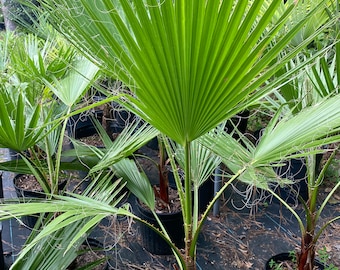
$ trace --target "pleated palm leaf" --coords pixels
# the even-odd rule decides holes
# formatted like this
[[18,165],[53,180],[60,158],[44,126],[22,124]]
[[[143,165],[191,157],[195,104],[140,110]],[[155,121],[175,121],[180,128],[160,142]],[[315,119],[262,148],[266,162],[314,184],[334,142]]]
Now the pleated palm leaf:
[[[100,60],[107,71],[116,74],[138,97],[131,100],[142,117],[161,131],[182,145],[193,140],[211,129],[223,120],[244,109],[255,89],[271,76],[276,69],[287,61],[313,37],[310,37],[295,50],[276,64],[268,68],[268,65],[302,26],[304,18],[295,25],[270,51],[266,51],[267,45],[284,25],[285,20],[294,9],[293,4],[286,9],[275,25],[270,24],[272,17],[280,3],[270,3],[260,19],[257,14],[265,1],[253,1],[251,7],[246,1],[195,3],[180,1],[168,1],[162,2],[154,1],[114,1],[102,0],[95,3],[83,0],[76,3],[65,0],[59,0],[49,4],[49,1],[42,1],[55,19],[56,24],[63,26],[62,31],[66,33],[76,46],[80,47],[93,57]],[[63,17],[63,24],[58,22]]]
[[[19,152],[26,150],[36,144],[36,142],[42,139],[43,129],[36,129],[39,124],[43,125],[44,120],[41,118],[42,110],[41,102],[43,94],[43,89],[39,83],[34,73],[38,66],[44,66],[42,64],[46,55],[38,49],[39,40],[33,36],[14,37],[9,40],[7,36],[4,43],[5,47],[2,48],[3,56],[7,55],[1,76],[2,78],[0,97],[1,107],[2,112],[0,117],[1,127],[0,135],[2,147],[7,147]],[[29,76],[27,73],[29,69]]]
[[[317,229],[319,219],[326,205],[340,185],[340,181],[338,181],[318,208],[318,202],[319,188],[323,181],[325,172],[338,149],[333,149],[330,157],[324,165],[318,177],[309,174],[315,174],[315,154],[323,152],[317,149],[321,146],[340,141],[340,125],[339,112],[340,96],[336,95],[332,97],[325,97],[316,104],[302,110],[292,117],[289,113],[283,119],[280,111],[271,121],[263,134],[259,143],[256,147],[248,141],[247,148],[238,143],[228,134],[221,132],[214,132],[200,138],[201,143],[223,158],[223,161],[243,182],[269,191],[285,205],[292,213],[296,219],[301,233],[301,246],[297,254],[298,269],[313,269],[316,244],[320,236],[331,222],[338,220],[340,216],[330,216],[328,220]],[[271,182],[277,184],[277,177],[273,169],[269,166],[278,166],[288,158],[300,158],[308,156],[307,163],[309,198],[304,204],[306,222],[304,222],[298,211],[273,191]],[[222,194],[226,186],[218,192]]]
[[[50,21],[76,46],[100,63],[105,70],[113,74],[129,87],[132,94],[124,99],[125,104],[164,134],[184,147],[185,157],[185,195],[182,199],[183,214],[185,227],[185,263],[180,266],[185,269],[195,269],[196,243],[193,238],[198,228],[193,226],[193,216],[191,202],[191,188],[190,147],[192,141],[207,133],[222,121],[241,111],[264,95],[271,91],[272,87],[288,78],[293,71],[286,73],[266,87],[258,88],[323,30],[316,30],[277,62],[277,56],[304,26],[309,19],[323,8],[324,0],[305,15],[293,22],[283,36],[278,34],[285,27],[285,23],[299,3],[295,2],[286,6],[279,19],[272,19],[277,9],[282,6],[281,1],[200,1],[184,0],[176,1],[168,0],[162,1],[152,0],[140,1],[116,0],[80,1],[62,0],[41,0],[41,4],[49,14]],[[274,43],[268,46],[274,39]]]
[[99,68],[90,61],[75,54],[74,48],[68,47],[64,39],[64,44],[60,44],[55,40],[42,40],[31,34],[15,37],[16,45],[9,48],[9,59],[7,63],[6,75],[3,75],[3,83],[0,87],[0,100],[1,106],[0,124],[0,146],[9,148],[19,153],[22,159],[16,161],[0,163],[1,168],[19,173],[33,173],[45,193],[56,193],[59,179],[61,156],[67,120],[77,103],[96,77]]
[[[307,170],[307,179],[308,197],[305,201],[301,198],[299,198],[304,207],[306,220],[305,222],[300,218],[296,211],[279,198],[288,208],[294,214],[297,219],[301,233],[301,242],[300,249],[297,254],[298,269],[312,269],[315,256],[315,246],[318,239],[330,222],[339,219],[339,217],[331,217],[329,221],[322,225],[321,229],[317,230],[319,218],[325,206],[334,193],[339,188],[340,183],[336,184],[320,207],[318,207],[319,188],[323,182],[325,173],[334,156],[338,149],[327,149],[332,152],[320,170],[317,166],[317,154],[323,154],[322,146],[328,146],[330,138],[334,141],[339,141],[337,134],[339,130],[334,129],[338,111],[333,114],[333,110],[338,106],[336,100],[339,95],[340,47],[339,43],[330,44],[324,41],[325,37],[322,36],[314,41],[319,47],[322,45],[327,48],[325,55],[319,57],[311,64],[300,70],[284,85],[274,92],[276,98],[266,97],[276,110],[279,118],[283,118],[283,122],[290,118],[297,119],[298,115],[304,111],[308,111],[318,106],[322,107],[326,99],[330,97],[334,97],[335,103],[326,105],[317,115],[311,116],[309,121],[307,118],[296,123],[306,133],[310,128],[315,137],[311,140],[311,144],[301,148],[299,146],[294,154],[304,158],[306,162]],[[287,72],[307,59],[306,55],[301,54],[286,65],[283,72]],[[265,131],[257,150],[261,153],[260,149],[274,142],[272,137]],[[330,41],[334,41],[334,37],[338,37],[340,32],[336,24],[334,33],[332,29],[326,32],[331,33]],[[334,3],[333,9],[328,9],[330,15],[339,13],[339,5]],[[323,124],[326,124],[324,131],[324,136],[319,143],[317,139],[319,131],[321,133]],[[290,133],[288,128],[286,127],[280,131],[286,136]],[[278,137],[274,139],[283,142],[286,147],[288,142],[284,142],[283,138]],[[289,139],[298,141],[295,132],[291,131],[294,136]],[[309,55],[315,53],[315,47],[307,53]],[[327,122],[321,124],[320,119]],[[271,151],[274,157],[277,153]],[[271,126],[268,132],[272,133]],[[322,117],[330,117],[326,120]],[[269,153],[265,154],[270,158]],[[333,121],[332,125],[328,121]]]
[[[4,211],[0,211],[0,219],[9,218],[8,213],[15,213],[16,218],[33,213],[40,213],[43,215],[47,212],[53,213],[58,212],[58,215],[50,215],[44,222],[44,229],[40,231],[38,223],[26,241],[25,246],[21,251],[11,268],[12,269],[39,269],[43,270],[56,269],[68,269],[69,265],[75,260],[78,254],[78,250],[98,223],[106,216],[114,216],[118,214],[130,216],[130,212],[123,208],[119,209],[117,205],[121,202],[124,196],[122,193],[123,186],[119,180],[112,184],[114,175],[111,173],[99,173],[93,180],[83,193],[84,197],[79,197],[79,195],[57,196],[52,200],[43,200],[20,204],[10,203],[4,206]],[[94,265],[91,266],[85,269],[92,269]]]
[[[101,167],[109,168],[114,164],[124,158],[130,156],[153,138],[159,134],[158,130],[146,123],[141,125],[138,121],[132,123],[124,128],[122,132],[112,142],[112,140],[97,119],[92,119],[100,138],[103,143],[103,147],[97,148],[99,147],[92,146],[75,139],[70,138],[74,148],[63,153],[63,157],[68,158],[73,158],[72,161],[78,159],[83,166],[83,170],[90,171],[91,169],[97,171],[96,167],[100,164]],[[77,163],[73,162],[71,166],[73,166]]]
[[[340,69],[340,44],[337,43],[328,48],[327,55],[317,58],[313,64],[307,66],[294,76],[290,82],[282,87],[279,91],[275,92],[277,99],[275,100],[268,98],[277,108],[279,114],[283,117],[288,118],[297,116],[301,112],[317,106],[322,106],[324,100],[330,97],[338,98],[340,81],[339,73]],[[319,189],[324,179],[324,175],[335,154],[338,149],[329,149],[332,153],[320,170],[317,166],[317,153],[324,153],[319,146],[327,146],[329,138],[325,137],[323,142],[315,145],[311,144],[309,149],[297,153],[305,157],[307,169],[307,178],[308,198],[305,202],[301,197],[305,212],[306,218],[305,226],[292,207],[288,207],[298,219],[301,233],[301,248],[297,255],[299,269],[312,269],[312,265],[315,257],[315,244],[323,231],[328,224],[318,231],[316,229],[319,217],[329,199],[339,186],[340,182],[336,184],[323,204],[318,208]],[[324,111],[310,119],[317,122],[327,116],[335,122],[338,116],[332,110],[339,105],[335,104],[323,109]],[[321,125],[316,125],[307,119],[303,122],[299,122],[304,128],[307,123],[311,129],[314,125],[315,135],[322,130]],[[331,135],[338,135],[339,129],[332,130],[333,124],[328,123],[329,127],[325,126],[325,133]],[[286,67],[288,68],[295,64],[299,61],[297,57],[293,63],[293,61]],[[264,135],[265,145],[269,142]],[[316,139],[311,142],[315,143]]]
[[[293,47],[297,46],[307,38],[311,35],[313,35],[314,31],[318,29],[322,25],[328,21],[329,17],[329,12],[328,8],[333,9],[336,1],[332,0],[327,1],[317,0],[305,0],[301,1],[290,15],[287,21],[286,27],[289,28],[294,27],[296,20],[306,15],[309,11],[317,6],[322,2],[325,8],[320,10],[313,15],[309,19],[306,23],[303,28],[298,31],[293,39],[291,40],[290,45]],[[278,20],[285,11],[284,4],[277,11],[274,16],[274,20]],[[298,1],[294,0],[285,0],[286,4],[291,4]],[[281,32],[282,35],[285,35],[287,29],[283,29]]]

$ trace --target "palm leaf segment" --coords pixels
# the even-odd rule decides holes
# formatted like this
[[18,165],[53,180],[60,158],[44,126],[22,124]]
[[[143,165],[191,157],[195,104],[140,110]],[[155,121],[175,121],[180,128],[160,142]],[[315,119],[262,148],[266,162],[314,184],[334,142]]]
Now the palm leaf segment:
[[[151,0],[142,1],[114,0],[80,1],[57,0],[51,5],[49,0],[43,0],[45,8],[50,9],[51,21],[65,33],[69,35],[76,45],[93,57],[102,61],[105,69],[116,74],[129,88],[134,94],[129,100],[143,118],[164,133],[182,145],[197,138],[217,125],[223,120],[244,109],[249,101],[249,96],[282,65],[286,62],[285,58],[279,63],[273,65],[272,61],[302,26],[294,27],[283,37],[277,39],[271,50],[266,50],[269,43],[284,25],[294,5],[288,5],[279,20],[272,21],[273,15],[279,6],[283,5],[282,1],[242,1],[201,1],[183,0],[177,1],[167,0],[163,1]],[[300,49],[297,48],[285,57],[288,59]],[[66,18],[61,24],[59,18]],[[271,63],[273,67],[265,69]]]

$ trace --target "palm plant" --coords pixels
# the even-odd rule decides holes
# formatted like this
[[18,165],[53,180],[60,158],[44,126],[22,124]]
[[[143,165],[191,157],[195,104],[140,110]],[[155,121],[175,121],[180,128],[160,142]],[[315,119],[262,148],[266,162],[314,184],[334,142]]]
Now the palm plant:
[[[217,131],[201,138],[202,144],[209,148],[218,155],[223,157],[222,162],[228,165],[234,174],[240,173],[239,179],[248,184],[268,191],[280,201],[283,205],[289,209],[297,220],[301,235],[301,245],[297,255],[298,269],[313,269],[314,265],[316,243],[323,232],[329,224],[339,219],[340,216],[331,217],[317,232],[318,221],[327,203],[340,185],[340,182],[336,183],[319,207],[317,208],[319,188],[322,183],[326,171],[337,149],[334,149],[318,176],[315,178],[315,154],[323,152],[318,147],[333,142],[340,142],[338,112],[332,113],[339,104],[340,97],[337,95],[330,98],[325,98],[317,104],[312,105],[293,116],[289,115],[280,119],[280,113],[270,122],[264,132],[258,145],[254,146],[251,142],[243,137],[246,147],[238,143],[228,134]],[[307,157],[308,186],[309,194],[308,200],[302,202],[304,207],[306,220],[305,224],[296,209],[290,205],[272,189],[273,184],[277,185],[278,179],[270,165],[275,166],[281,166],[283,160],[290,158],[301,158]],[[284,179],[280,179],[279,184],[284,185],[292,183]],[[334,127],[329,129],[330,125]]]
[[[320,143],[322,138],[329,133],[329,129],[340,125],[339,120],[324,115],[312,122],[321,126],[319,133],[298,134],[300,140],[294,139],[284,149],[276,138],[271,145],[280,146],[272,152],[262,143],[260,148],[255,150],[256,157],[246,154],[240,155],[242,163],[233,163],[235,175],[226,183],[199,219],[198,207],[192,207],[192,195],[197,203],[197,180],[193,176],[192,149],[196,139],[202,138],[220,123],[251,105],[289,77],[296,70],[290,70],[264,87],[260,87],[322,31],[322,27],[285,54],[277,63],[276,57],[289,43],[312,16],[321,10],[327,1],[322,1],[305,15],[293,22],[293,26],[282,37],[279,33],[299,3],[284,4],[280,1],[191,1],[187,0],[175,1],[170,0],[160,1],[154,0],[138,1],[118,0],[80,1],[60,0],[41,0],[42,5],[48,13],[50,21],[76,46],[92,58],[96,59],[106,72],[113,74],[131,89],[132,95],[125,95],[122,103],[182,147],[184,155],[184,189],[178,175],[175,177],[182,208],[185,237],[185,250],[184,254],[172,243],[164,229],[161,234],[172,248],[181,269],[195,269],[197,238],[203,223],[214,202],[223,192],[229,183],[238,177],[249,179],[250,175],[256,180],[262,171],[270,173],[264,166],[285,155],[292,155],[300,147],[311,147],[310,138],[315,138],[313,145]],[[138,178],[135,183],[138,188],[135,193],[154,213],[154,202],[151,194],[141,189],[149,186],[137,181],[146,181]],[[309,117],[305,112],[294,119],[271,128],[277,132],[282,127],[296,127],[295,123]],[[96,172],[107,168],[113,164],[104,158],[89,172]],[[278,19],[273,22],[273,16],[278,8],[285,10]],[[267,180],[262,176],[256,183],[264,187],[268,186]],[[327,105],[333,105],[339,102],[339,97],[328,100]],[[172,146],[165,140],[169,155],[172,159]],[[108,206],[97,205],[103,211],[111,212]],[[313,109],[319,113],[327,108],[324,106]],[[334,135],[326,140],[333,141],[340,138]],[[335,20],[329,20],[324,27],[332,24]],[[340,109],[332,107],[334,113]],[[270,45],[274,37],[276,42]]]
[[[62,161],[63,147],[67,120],[71,116],[118,98],[112,97],[94,104],[83,106],[77,110],[78,103],[97,77],[98,67],[90,61],[76,54],[74,49],[68,46],[61,40],[51,36],[46,40],[42,40],[32,35],[23,35],[4,42],[4,47],[8,53],[3,55],[4,64],[2,68],[0,93],[1,113],[0,146],[12,149],[18,152],[21,159],[0,163],[1,170],[34,175],[43,189],[48,198],[42,204],[46,206],[39,209],[41,214],[40,221],[27,240],[25,249],[18,258],[12,268],[17,269],[50,269],[51,265],[60,269],[66,269],[77,255],[78,249],[95,225],[99,222],[97,218],[83,217],[78,220],[63,223],[63,229],[56,231],[49,231],[48,236],[38,233],[43,216],[53,224],[59,223],[54,206],[48,207],[48,199],[54,195],[58,194],[58,182],[61,176],[61,169],[76,169],[75,164],[69,161]],[[120,181],[116,181],[114,185],[111,184],[113,174],[97,174],[89,188],[83,193],[90,199],[109,204],[113,207],[122,199],[120,193],[123,186]],[[86,228],[73,246],[68,246],[70,237],[76,235],[79,231],[79,227]],[[23,210],[17,217],[32,214],[29,204],[21,203]],[[45,255],[55,259],[45,261]],[[35,238],[41,241],[35,246]],[[52,213],[46,217],[46,212]],[[64,251],[68,250],[66,257]]]
[[[317,58],[315,62],[297,73],[289,83],[283,86],[275,93],[276,99],[267,98],[276,108],[280,107],[280,113],[286,117],[292,117],[307,108],[316,106],[326,98],[339,95],[340,75],[339,77],[340,63],[340,44],[337,43],[332,45],[324,56]],[[299,199],[304,207],[306,219],[305,224],[294,209],[285,203],[289,210],[293,212],[298,221],[301,233],[301,244],[300,249],[297,255],[298,269],[313,269],[313,264],[315,256],[315,246],[320,236],[324,230],[331,222],[340,218],[340,217],[333,218],[325,224],[317,231],[316,227],[320,216],[330,198],[340,185],[340,182],[335,185],[319,208],[318,206],[319,188],[323,182],[325,173],[338,149],[327,149],[333,153],[327,159],[319,173],[317,166],[317,154],[325,151],[319,147],[312,147],[306,152],[308,197],[305,201],[300,196]],[[303,56],[300,56],[286,66],[286,70],[291,68],[299,62]]]
[[12,149],[20,154],[21,159],[17,161],[5,162],[0,165],[3,170],[9,170],[19,173],[33,173],[45,193],[56,193],[58,189],[58,184],[60,173],[61,157],[67,121],[76,104],[95,78],[98,71],[97,66],[83,58],[76,55],[74,50],[59,39],[52,38],[44,42],[31,34],[23,37],[17,37],[16,46],[12,48],[8,62],[7,71],[3,77],[0,99],[1,105],[1,120],[0,146]]
[[[284,57],[282,61],[264,70],[274,57],[302,27],[303,23],[299,22],[285,36],[286,43],[282,39],[269,50],[265,50],[270,41],[269,34],[273,35],[278,32],[294,8],[291,4],[271,28],[267,28],[276,9],[283,4],[270,2],[261,19],[255,15],[263,6],[263,1],[248,3],[240,1],[215,3],[191,3],[184,1],[177,2],[167,1],[160,3],[156,1],[141,2],[115,1],[100,1],[93,5],[87,1],[81,1],[75,6],[68,1],[58,1],[52,6],[46,5],[47,1],[43,1],[51,12],[57,6],[65,20],[63,25],[72,30],[66,33],[72,41],[94,57],[101,59],[106,66],[134,91],[136,97],[129,97],[127,104],[134,108],[136,113],[179,144],[185,148],[185,177],[184,192],[179,191],[182,203],[186,240],[186,267],[193,268],[195,259],[195,239],[199,225],[195,221],[199,215],[192,211],[191,202],[192,178],[190,166],[191,142],[206,133],[222,121],[242,110],[252,101],[260,97],[269,87],[253,94],[253,90],[272,75],[275,69],[290,59],[311,37],[307,39]],[[84,19],[92,18],[94,23],[89,26],[89,32],[94,34],[85,33],[81,26]],[[107,55],[111,56],[112,61],[107,61]],[[109,38],[112,35],[120,38]],[[102,48],[98,52],[98,45]],[[243,44],[242,48],[236,45]],[[259,57],[260,52],[264,53]]]
[[[25,244],[26,248],[21,252],[10,269],[42,269],[47,270],[52,268],[63,269],[70,269],[68,268],[79,254],[79,248],[86,240],[91,232],[104,216],[92,218],[94,208],[86,210],[88,204],[105,204],[110,205],[111,213],[106,215],[114,215],[121,210],[122,214],[125,210],[116,208],[125,194],[121,194],[123,186],[120,181],[116,181],[112,186],[112,179],[114,175],[110,173],[102,173],[97,175],[83,193],[87,199],[79,198],[74,195],[58,197],[59,202],[62,207],[58,207],[60,211],[59,215],[55,217],[54,212],[55,205],[49,200],[38,202],[35,206],[43,213],[47,211],[53,213],[45,218],[51,221],[45,229],[45,233],[40,233],[39,226],[39,222],[27,239]],[[71,212],[65,215],[61,213],[70,207],[72,204],[81,206],[84,211],[75,219],[69,220]],[[21,204],[22,208],[16,212],[17,216],[25,215],[36,211],[31,208],[29,204]],[[91,269],[105,260],[105,258],[92,263],[87,269]],[[70,241],[75,235],[79,236],[77,241],[70,243]],[[54,230],[56,224],[62,225],[62,229]],[[81,211],[80,208],[73,208],[73,211]]]

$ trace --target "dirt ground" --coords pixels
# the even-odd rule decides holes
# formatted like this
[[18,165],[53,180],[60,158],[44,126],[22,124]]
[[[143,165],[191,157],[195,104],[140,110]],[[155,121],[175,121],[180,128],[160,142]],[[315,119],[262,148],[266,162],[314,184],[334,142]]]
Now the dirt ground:
[[[288,210],[277,202],[267,199],[250,208],[236,208],[234,204],[225,198],[221,198],[220,216],[216,217],[211,213],[204,225],[198,241],[197,254],[198,261],[197,270],[206,269],[232,269],[263,269],[266,262],[271,256],[283,252],[289,252],[299,247],[301,238],[299,229],[295,218]],[[114,252],[108,254],[114,258],[110,261],[113,269],[174,269],[175,260],[173,256],[159,256],[151,254],[144,249],[141,242],[138,225],[130,220],[123,219],[118,222],[107,221],[106,230],[103,224],[102,229],[110,235],[106,239]],[[325,248],[329,257],[328,263],[340,268],[340,221],[338,220],[330,225],[321,236],[317,244],[317,251]],[[333,196],[323,213],[318,228],[331,218],[340,214],[340,189]],[[335,172],[327,175],[329,179],[325,179],[324,183],[320,189],[319,203],[320,205],[338,179]],[[139,159],[150,178],[151,182],[157,183],[157,179],[153,178],[155,168]],[[148,149],[143,149],[144,153],[157,159],[157,153]],[[303,217],[302,204],[296,204],[296,211]],[[340,155],[332,165],[339,169]]]
[[[242,212],[228,208],[225,204],[221,209],[220,217],[215,217],[211,214],[205,223],[199,238],[197,250],[198,262],[197,269],[236,269],[263,269],[266,262],[272,255],[293,250],[299,246],[300,236],[294,217],[285,209],[274,203],[258,209],[257,213],[250,216],[246,211]],[[172,256],[159,256],[151,254],[143,248],[139,234],[139,226],[130,220],[124,219],[118,221],[106,220],[107,224],[102,224],[101,228],[106,236],[104,240],[110,248],[107,254],[112,257],[110,261],[112,269],[152,269],[156,270],[167,269],[172,269],[176,259]],[[329,256],[328,262],[340,268],[340,222],[336,222],[328,227],[318,242],[317,250],[325,248]],[[330,206],[325,212],[325,216],[322,221],[327,220],[327,216],[336,212],[340,214],[340,204]]]

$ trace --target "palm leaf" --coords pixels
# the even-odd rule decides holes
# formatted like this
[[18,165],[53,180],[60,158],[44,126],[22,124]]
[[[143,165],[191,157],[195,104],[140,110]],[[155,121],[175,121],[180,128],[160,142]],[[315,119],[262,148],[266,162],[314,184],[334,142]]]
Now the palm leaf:
[[[135,122],[125,128],[121,134],[117,137],[107,149],[103,149],[102,154],[100,154],[100,159],[96,165],[91,168],[90,173],[106,169],[121,159],[128,156],[133,154],[137,150],[139,149],[159,133],[155,128],[145,123],[139,127],[139,123]],[[101,151],[101,149],[98,150]]]
[[76,140],[72,140],[75,149],[65,154],[67,156],[77,156],[81,161],[81,163],[86,164],[90,173],[93,173],[110,168],[118,176],[123,178],[127,182],[127,186],[130,191],[153,210],[154,208],[154,193],[149,181],[145,174],[139,170],[136,164],[133,160],[126,159],[126,157],[131,155],[142,146],[159,133],[156,129],[147,124],[140,125],[139,121],[131,124],[131,125],[126,126],[114,141],[110,139],[101,125],[94,119],[93,119],[100,136],[103,139],[105,147],[103,148],[91,147],[78,142]]
[[[54,84],[50,83],[45,79],[45,83],[61,101],[69,107],[72,107],[80,98],[93,82],[98,71],[98,67],[93,63],[85,58],[79,58],[76,62],[68,75],[61,80],[57,80],[57,77],[52,77]],[[69,90],[72,89],[72,91]]]
[[[0,212],[0,220],[11,218],[13,213],[17,217],[30,214],[50,212],[60,214],[56,217],[44,221],[48,221],[42,230],[33,230],[26,243],[25,247],[21,252],[13,265],[13,269],[49,269],[53,268],[64,269],[72,262],[77,255],[77,251],[80,244],[82,244],[95,225],[106,216],[119,214],[132,215],[128,210],[115,208],[123,197],[118,195],[123,186],[118,180],[112,185],[112,180],[113,174],[98,174],[89,187],[85,190],[84,195],[57,196],[52,200],[33,200],[29,203],[15,204],[2,204]],[[51,259],[46,261],[46,256]]]
[[[29,148],[36,144],[42,137],[44,129],[43,127],[37,128],[37,126],[41,124],[39,123],[41,108],[41,104],[37,104],[32,107],[24,101],[23,95],[21,93],[14,97],[16,99],[8,99],[4,100],[5,95],[1,94],[14,89],[2,89],[0,97],[0,124],[1,122],[0,131],[0,146],[8,148],[19,152]],[[45,125],[49,119],[46,119]]]
[[149,180],[144,172],[140,171],[136,164],[133,160],[127,159],[123,159],[112,166],[113,170],[118,176],[123,178],[126,182],[127,188],[139,199],[148,206],[151,210],[155,210],[155,195],[153,189]]
[[[292,46],[297,46],[307,38],[312,35],[313,35],[316,30],[326,22],[329,18],[326,11],[326,8],[331,6],[334,1],[330,0],[329,1],[311,0],[306,0],[300,2],[293,11],[289,18],[287,23],[287,27],[293,26],[299,18],[303,17],[310,10],[314,8],[323,2],[324,8],[321,9],[307,20],[306,24],[303,27],[295,36],[292,40],[291,43]],[[293,3],[293,0],[288,0],[288,3]],[[285,35],[284,31],[282,34]]]
[[338,133],[340,129],[340,120],[338,116],[340,112],[339,104],[340,100],[340,95],[329,98],[325,98],[323,101],[304,109],[299,113],[292,117],[288,116],[277,123],[273,122],[265,131],[254,153],[253,162],[255,164],[267,163],[281,160],[286,156],[300,156],[299,151],[305,149],[318,147],[329,143],[338,141],[340,137]]
[[274,171],[270,163],[264,164],[260,164],[263,166],[252,166],[253,153],[255,150],[255,146],[246,138],[242,136],[242,140],[246,147],[241,144],[229,134],[221,129],[216,129],[213,133],[212,131],[198,140],[206,147],[222,158],[222,161],[230,171],[231,176],[239,173],[237,172],[243,171],[243,173],[237,178],[246,184],[268,190],[270,182],[278,182],[279,180]]
[[327,96],[331,94],[338,94],[340,90],[339,91],[340,80],[339,76],[340,64],[340,44],[336,43],[328,52],[328,54],[323,57],[318,58],[315,62],[315,65],[310,66],[308,70],[307,69],[307,74],[315,91],[319,94],[319,96],[323,97]]
[[[204,183],[212,174],[216,168],[221,162],[220,155],[216,155],[197,141],[192,142],[191,155],[191,168],[193,168],[191,173],[192,177],[193,185],[196,189]],[[174,152],[175,156],[180,168],[184,168],[185,161],[184,154],[184,149],[179,144]]]
[[[340,95],[329,98],[325,98],[317,104],[303,110],[292,117],[290,114],[285,118],[278,120],[278,117],[274,117],[268,125],[259,142],[256,147],[244,137],[243,140],[247,147],[243,146],[228,134],[220,130],[208,134],[200,139],[201,143],[223,158],[222,160],[231,171],[235,174],[240,171],[245,171],[238,177],[241,181],[264,189],[268,189],[268,182],[277,182],[279,179],[274,172],[272,167],[288,158],[297,158],[316,153],[316,148],[330,143],[337,142],[340,138],[340,120],[338,116],[340,112],[339,104],[340,100]],[[279,110],[277,116],[281,115]]]
[[[247,103],[246,99],[253,91],[273,74],[274,70],[265,69],[296,34],[308,19],[320,10],[322,3],[300,20],[296,20],[284,37],[278,37],[271,50],[266,50],[268,44],[284,26],[284,22],[288,19],[295,5],[290,5],[275,23],[271,22],[277,8],[281,5],[281,1],[272,1],[264,7],[264,1],[253,1],[251,6],[245,1],[175,1],[167,0],[160,3],[156,0],[142,1],[118,1],[102,0],[94,2],[83,0],[76,2],[65,0],[50,1],[44,0],[43,4],[50,14],[50,20],[58,26],[60,17],[64,18],[63,30],[72,42],[92,56],[101,60],[107,70],[116,74],[137,96],[130,99],[142,117],[162,132],[181,144],[193,140],[210,130],[223,120],[244,109]],[[310,36],[285,58],[276,64],[276,69],[283,65],[314,37]],[[261,17],[257,16],[260,9]]]
[[[27,253],[17,259],[12,266],[11,269],[42,269],[47,270],[56,267],[59,269],[66,269],[67,266],[73,262],[77,256],[78,247],[82,244],[82,240],[86,240],[86,235],[83,235],[82,239],[74,245],[72,249],[68,250],[67,254],[64,254],[70,238],[77,230],[78,226],[82,226],[86,221],[86,220],[76,222],[72,225],[60,230],[55,233],[51,234],[51,237],[46,237],[40,240],[39,244],[37,245]],[[31,240],[34,236],[38,234],[38,230],[36,230],[31,233]],[[45,260],[47,255],[51,259]],[[45,247],[49,247],[48,249]],[[50,248],[55,247],[57,248]]]
[[[134,122],[124,128],[124,129],[113,142],[108,136],[106,132],[96,119],[92,119],[96,126],[100,137],[104,143],[104,147],[100,148],[84,144],[83,142],[70,138],[73,145],[74,149],[66,151],[63,154],[64,159],[71,161],[79,168],[85,169],[91,173],[95,173],[102,170],[109,168],[115,163],[122,159],[131,155],[153,138],[159,133],[156,129],[145,123],[140,126],[140,122]],[[76,159],[80,160],[79,165],[76,160]],[[63,166],[67,166],[66,162]]]

